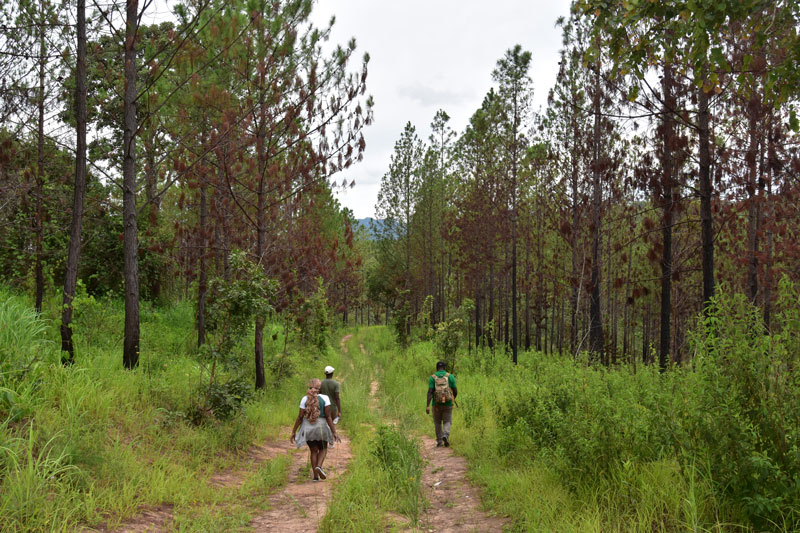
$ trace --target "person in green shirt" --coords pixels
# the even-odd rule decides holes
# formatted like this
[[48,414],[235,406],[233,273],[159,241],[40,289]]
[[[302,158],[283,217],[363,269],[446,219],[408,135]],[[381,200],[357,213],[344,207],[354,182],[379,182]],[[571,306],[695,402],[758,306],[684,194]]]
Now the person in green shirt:
[[[334,424],[337,424],[342,414],[340,396],[340,384],[336,381],[333,378],[334,367],[327,365],[324,370],[326,378],[321,383],[320,393],[328,396],[331,400],[330,410]],[[330,448],[334,448],[334,444],[330,444]],[[323,453],[327,453],[326,449]]]
[[338,423],[337,419],[342,416],[342,411],[340,397],[340,383],[333,379],[334,367],[328,365],[324,370],[326,378],[321,383],[320,393],[328,396],[332,400],[331,411],[332,418]]
[[[446,363],[440,360],[436,365],[436,373],[428,377],[428,388],[426,409],[426,413],[430,415],[430,406],[433,400],[433,418],[437,443],[437,447],[443,446],[448,447],[450,444],[450,432],[452,421],[453,403],[458,393],[454,376],[446,372]],[[447,376],[447,383],[450,390],[452,398],[442,402],[439,398],[435,398],[436,386],[436,378],[443,378]]]

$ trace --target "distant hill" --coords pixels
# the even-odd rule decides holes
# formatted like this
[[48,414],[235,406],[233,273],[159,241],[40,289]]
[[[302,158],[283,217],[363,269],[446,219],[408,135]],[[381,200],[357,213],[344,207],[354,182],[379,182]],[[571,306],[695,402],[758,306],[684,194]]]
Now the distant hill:
[[379,219],[375,219],[370,217],[359,219],[356,220],[355,229],[359,228],[359,227],[364,229],[373,240],[376,236],[372,230],[372,224],[375,223],[377,224],[379,228],[382,227],[383,221]]

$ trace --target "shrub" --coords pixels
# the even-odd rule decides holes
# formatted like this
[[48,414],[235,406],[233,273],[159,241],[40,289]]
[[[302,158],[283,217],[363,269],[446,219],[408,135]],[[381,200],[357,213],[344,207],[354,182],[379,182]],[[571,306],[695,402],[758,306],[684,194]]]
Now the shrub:
[[318,277],[317,282],[317,289],[313,295],[302,303],[298,311],[298,315],[295,319],[299,329],[299,335],[302,342],[307,345],[312,346],[316,349],[318,355],[323,355],[327,349],[328,343],[328,335],[330,331],[330,323],[328,305],[326,293],[322,279]]

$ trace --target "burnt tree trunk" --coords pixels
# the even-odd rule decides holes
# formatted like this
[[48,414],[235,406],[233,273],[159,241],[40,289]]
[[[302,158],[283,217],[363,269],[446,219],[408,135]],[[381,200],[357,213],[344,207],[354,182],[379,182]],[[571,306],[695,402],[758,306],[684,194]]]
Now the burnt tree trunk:
[[139,351],[139,287],[136,196],[137,189],[136,178],[137,87],[136,46],[138,15],[138,0],[127,0],[126,27],[126,34],[124,56],[125,60],[124,69],[125,81],[124,104],[123,212],[124,232],[125,319],[124,333],[123,364],[125,368],[132,369],[138,365]]
[[43,244],[44,194],[44,126],[46,49],[45,44],[45,24],[44,1],[40,5],[39,45],[38,102],[37,155],[36,190],[35,251],[35,309],[37,313],[41,313],[44,289],[43,266]]
[[601,216],[600,212],[602,199],[601,174],[601,155],[600,142],[601,138],[600,97],[601,86],[600,79],[600,64],[598,60],[595,64],[595,79],[593,101],[594,125],[593,129],[592,184],[592,224],[593,228],[590,309],[590,352],[595,360],[603,360],[604,347],[601,302]]
[[197,324],[198,336],[197,341],[198,347],[202,346],[205,342],[206,328],[206,319],[205,315],[207,295],[207,267],[206,263],[207,241],[206,235],[207,229],[207,205],[206,182],[204,176],[200,176],[200,218],[199,237],[200,241],[199,260],[198,306],[197,317]]
[[699,180],[701,232],[703,295],[703,309],[705,315],[709,313],[709,306],[715,292],[714,269],[714,243],[712,210],[711,206],[712,196],[710,142],[709,109],[709,96],[701,87],[698,91],[698,135]]
[[675,102],[672,67],[666,64],[662,81],[662,86],[664,101],[664,109],[662,127],[662,171],[661,188],[662,224],[663,252],[660,264],[661,268],[660,344],[659,349],[659,367],[662,372],[667,368],[670,349],[671,321],[671,285],[673,256],[672,249],[672,241],[674,210],[674,176],[675,170],[672,149],[673,138],[675,134],[674,119]]
[[86,35],[85,0],[77,0],[76,21],[77,47],[75,106],[76,112],[76,164],[72,218],[63,292],[61,324],[62,354],[62,363],[69,364],[74,363],[74,348],[71,325],[73,310],[72,304],[75,294],[81,246],[81,231],[86,181],[86,147],[87,100],[86,77]]

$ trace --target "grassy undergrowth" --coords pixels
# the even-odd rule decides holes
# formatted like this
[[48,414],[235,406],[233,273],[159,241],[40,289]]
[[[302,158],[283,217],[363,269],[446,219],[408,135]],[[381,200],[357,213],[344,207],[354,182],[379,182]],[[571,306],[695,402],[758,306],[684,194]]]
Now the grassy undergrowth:
[[[800,426],[800,387],[792,370],[800,353],[797,294],[785,287],[781,330],[771,336],[754,337],[759,318],[742,297],[723,298],[694,341],[699,353],[692,367],[661,374],[652,368],[610,370],[588,366],[585,362],[531,352],[521,354],[516,368],[500,350],[476,352],[459,357],[456,370],[459,392],[451,439],[455,451],[469,458],[472,479],[484,487],[484,506],[512,518],[514,531],[602,532],[737,531],[796,531],[798,526],[798,449],[795,438]],[[431,342],[416,342],[403,353],[395,347],[390,329],[377,327],[360,331],[356,340],[369,348],[369,365],[382,369],[382,410],[407,428],[432,433],[430,418],[424,414],[426,383],[438,357]]]
[[[140,367],[131,372],[122,369],[121,328],[123,313],[121,302],[84,299],[76,307],[76,364],[64,368],[59,361],[57,302],[52,301],[40,318],[30,311],[30,302],[0,289],[0,515],[4,531],[73,530],[80,527],[114,526],[137,514],[142,507],[172,504],[176,528],[187,531],[228,530],[246,526],[252,514],[266,508],[268,494],[286,481],[289,458],[280,457],[247,474],[240,490],[218,488],[207,483],[211,475],[221,470],[244,467],[245,450],[254,443],[285,436],[278,432],[292,423],[298,409],[293,399],[300,396],[311,374],[267,375],[268,389],[243,406],[241,414],[228,420],[195,425],[188,419],[198,400],[200,387],[208,381],[208,370],[196,356],[192,304],[181,303],[165,308],[142,307]],[[315,369],[324,364],[338,364],[334,349],[323,364],[313,355],[295,348],[291,356],[294,368]],[[264,337],[267,360],[279,351],[283,339],[272,340],[271,331]],[[242,345],[243,360],[250,362],[250,345]]]
[[416,442],[403,424],[387,425],[379,412],[370,406],[378,401],[370,399],[370,385],[373,380],[380,380],[380,376],[375,374],[371,359],[360,351],[359,343],[362,333],[358,332],[349,342],[342,382],[342,399],[346,413],[343,422],[350,438],[354,457],[344,478],[339,481],[319,531],[330,533],[346,531],[357,532],[383,532],[394,523],[418,523],[425,504],[421,488],[421,476],[423,465]]

